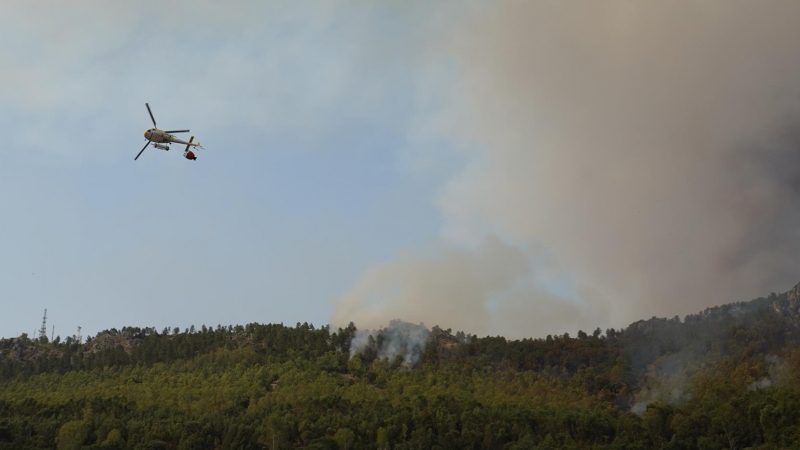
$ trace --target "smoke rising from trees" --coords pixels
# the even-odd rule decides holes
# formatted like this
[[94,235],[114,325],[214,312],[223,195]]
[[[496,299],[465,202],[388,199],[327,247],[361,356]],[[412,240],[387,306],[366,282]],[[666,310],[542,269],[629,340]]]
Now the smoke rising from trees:
[[375,352],[376,357],[382,359],[387,358],[390,364],[395,363],[397,357],[401,358],[403,367],[410,368],[417,362],[425,350],[430,331],[421,323],[417,325],[396,319],[389,322],[389,326],[378,330],[367,330],[361,329],[357,330],[350,345],[350,358],[359,353]]
[[[539,2],[515,1],[484,5],[431,43],[428,57],[456,59],[460,77],[446,94],[443,109],[420,119],[427,134],[468,148],[466,168],[447,183],[436,200],[444,219],[443,239],[451,248],[437,257],[401,258],[367,272],[362,280],[339,299],[335,316],[374,326],[395,317],[478,332],[541,336],[551,329],[622,325],[641,317],[683,315],[709,305],[750,299],[763,292],[786,290],[796,282],[800,251],[800,141],[798,108],[800,96],[800,4],[785,2]],[[576,299],[547,288],[548,276],[561,273],[571,276]],[[492,245],[501,251],[488,251],[482,243],[489,234],[499,236]],[[525,263],[545,253],[546,266]]]

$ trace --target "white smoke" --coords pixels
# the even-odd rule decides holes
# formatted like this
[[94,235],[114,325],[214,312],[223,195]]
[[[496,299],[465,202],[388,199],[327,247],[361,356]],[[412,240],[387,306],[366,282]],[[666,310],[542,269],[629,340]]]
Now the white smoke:
[[767,364],[768,375],[758,380],[751,383],[748,387],[749,390],[765,389],[774,386],[778,386],[785,382],[791,372],[791,369],[784,359],[777,355],[767,355],[763,358]]
[[761,389],[765,389],[772,386],[772,382],[769,378],[765,377],[757,381],[756,381],[750,384],[748,388],[750,391]]
[[388,358],[390,364],[394,363],[398,356],[402,358],[402,367],[411,368],[419,359],[425,349],[430,331],[421,323],[417,325],[396,319],[390,322],[388,327],[377,330],[357,330],[351,342],[350,353],[351,358],[359,352],[363,353],[369,349],[376,351],[378,359]]

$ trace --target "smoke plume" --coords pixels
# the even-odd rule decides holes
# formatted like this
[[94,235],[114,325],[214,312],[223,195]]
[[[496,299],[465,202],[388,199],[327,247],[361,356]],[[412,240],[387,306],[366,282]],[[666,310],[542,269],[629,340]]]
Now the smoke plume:
[[425,350],[430,331],[421,323],[417,325],[397,319],[390,321],[389,327],[378,330],[366,330],[358,329],[351,343],[350,354],[351,359],[358,352],[364,353],[373,350],[379,359],[388,358],[389,363],[394,363],[398,355],[403,361],[403,367],[410,368],[414,365]]
[[[431,44],[432,57],[456,59],[460,78],[446,94],[443,108],[436,115],[424,118],[426,132],[466,149],[467,168],[447,183],[437,201],[445,221],[443,239],[456,248],[473,246],[488,234],[503,236],[497,251],[451,251],[436,259],[401,260],[373,270],[338,303],[336,315],[377,321],[407,313],[420,320],[468,330],[541,336],[545,327],[568,329],[584,325],[623,325],[641,317],[684,315],[718,303],[746,300],[795,285],[800,257],[800,102],[800,3],[779,1],[645,2],[548,2],[512,1],[487,4]],[[545,248],[550,265],[570,274],[579,298],[571,302],[538,288],[514,294],[519,281],[539,277],[541,268],[522,264],[530,248]],[[396,293],[378,307],[354,313],[354,305],[363,306],[373,294],[392,290]],[[500,289],[515,297],[492,310],[491,295]],[[490,325],[494,316],[517,320]]]

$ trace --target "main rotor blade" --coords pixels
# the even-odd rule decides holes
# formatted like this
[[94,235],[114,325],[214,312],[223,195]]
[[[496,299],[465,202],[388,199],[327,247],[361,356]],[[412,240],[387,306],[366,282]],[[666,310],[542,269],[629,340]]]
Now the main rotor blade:
[[138,160],[138,158],[143,152],[151,142],[149,140],[146,144],[137,155],[135,158],[135,160]]
[[164,131],[167,133],[171,133],[169,134],[176,133],[186,133],[191,131],[187,129],[185,130],[176,130]]
[[149,113],[154,125],[154,127],[157,127],[156,122],[153,115],[148,103],[146,103],[146,107],[147,107]]

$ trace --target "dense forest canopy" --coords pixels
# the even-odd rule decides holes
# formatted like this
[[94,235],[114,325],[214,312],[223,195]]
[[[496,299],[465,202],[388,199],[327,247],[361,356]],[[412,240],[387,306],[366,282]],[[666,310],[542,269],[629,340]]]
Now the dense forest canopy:
[[73,337],[51,341],[26,337],[0,340],[0,449],[353,449],[687,449],[800,448],[800,285],[788,293],[713,308],[683,318],[641,320],[621,330],[608,329],[513,341],[497,336],[482,337],[396,321],[380,331],[358,330],[354,324],[338,329],[310,325],[256,324],[178,329],[129,328],[107,330],[80,343]]

